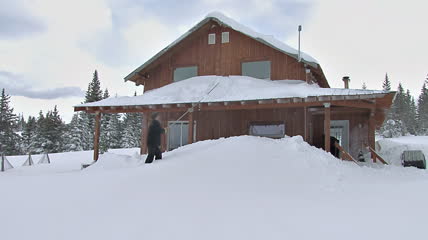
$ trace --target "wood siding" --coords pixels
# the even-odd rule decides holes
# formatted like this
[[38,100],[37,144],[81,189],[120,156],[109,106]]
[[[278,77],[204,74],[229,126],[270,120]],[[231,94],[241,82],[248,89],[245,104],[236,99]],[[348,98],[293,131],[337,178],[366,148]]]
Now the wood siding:
[[[140,77],[133,80],[140,84],[144,84],[146,91],[172,83],[174,69],[178,67],[189,66],[198,66],[198,75],[217,75],[221,76],[236,75],[241,75],[241,63],[247,61],[254,61],[267,60],[271,61],[271,80],[289,79],[300,80],[306,80],[305,66],[294,58],[232,29],[220,26],[215,21],[210,21],[164,54],[140,72]],[[327,83],[321,69],[307,66],[323,87],[328,87]],[[216,43],[211,45],[208,44],[208,33],[216,33]],[[221,32],[229,32],[229,43],[221,43]],[[150,76],[147,78],[142,76]]]

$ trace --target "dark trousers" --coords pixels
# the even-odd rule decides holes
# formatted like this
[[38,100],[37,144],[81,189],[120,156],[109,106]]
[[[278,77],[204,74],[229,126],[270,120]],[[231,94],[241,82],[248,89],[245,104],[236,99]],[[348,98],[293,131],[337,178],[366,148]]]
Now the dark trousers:
[[145,163],[152,163],[154,158],[157,160],[162,159],[162,154],[160,149],[159,146],[148,146],[148,155],[146,159]]

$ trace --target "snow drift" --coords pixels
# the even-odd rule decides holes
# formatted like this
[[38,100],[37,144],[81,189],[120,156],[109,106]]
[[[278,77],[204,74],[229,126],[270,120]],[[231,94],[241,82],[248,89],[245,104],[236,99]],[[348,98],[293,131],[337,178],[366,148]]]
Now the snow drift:
[[[387,166],[383,168],[360,167],[350,162],[341,162],[322,150],[310,146],[299,137],[289,137],[277,140],[258,137],[241,136],[230,138],[198,142],[164,154],[164,158],[149,165],[141,164],[145,156],[140,157],[133,153],[111,153],[102,155],[97,163],[84,170],[53,174],[24,174],[32,167],[22,167],[20,171],[11,170],[0,175],[0,188],[2,192],[2,213],[0,217],[1,239],[206,239],[344,239],[425,239],[424,224],[428,211],[424,206],[428,199],[428,194],[421,190],[428,186],[426,171],[410,168]],[[55,166],[60,160],[53,155],[51,164],[42,164],[37,166],[40,173],[42,168]],[[63,154],[60,161],[67,162],[67,154]],[[88,151],[85,159],[90,159],[92,155]]]

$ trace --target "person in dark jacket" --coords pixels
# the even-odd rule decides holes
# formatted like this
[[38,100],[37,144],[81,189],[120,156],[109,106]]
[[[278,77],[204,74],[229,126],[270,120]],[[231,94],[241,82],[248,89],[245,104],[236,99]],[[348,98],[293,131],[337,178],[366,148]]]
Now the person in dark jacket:
[[160,149],[161,141],[161,134],[165,133],[165,129],[162,128],[160,122],[160,118],[158,113],[153,113],[151,117],[152,117],[152,121],[149,127],[147,138],[148,155],[146,159],[145,163],[152,163],[154,158],[157,160],[162,159],[162,154]]

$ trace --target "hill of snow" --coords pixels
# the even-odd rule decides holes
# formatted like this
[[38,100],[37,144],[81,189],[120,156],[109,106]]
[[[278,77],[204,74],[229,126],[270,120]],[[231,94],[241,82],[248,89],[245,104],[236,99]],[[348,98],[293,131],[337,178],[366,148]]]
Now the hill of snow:
[[[164,154],[164,159],[149,165],[141,164],[145,156],[139,157],[136,149],[115,151],[101,155],[99,162],[84,170],[79,170],[80,163],[89,162],[93,152],[51,154],[52,164],[16,168],[0,174],[1,203],[0,226],[1,239],[160,239],[355,239],[425,239],[425,221],[428,211],[425,207],[428,197],[428,178],[425,170],[392,166],[378,167],[360,167],[351,162],[342,162],[321,150],[310,146],[299,137],[289,137],[277,140],[258,137],[242,136],[198,142]],[[25,161],[25,157],[10,157],[11,164],[18,165]]]
[[424,154],[428,161],[428,136],[403,136],[405,137],[393,138],[384,138],[377,141],[377,148],[381,156],[388,160],[391,163],[395,165],[401,165],[401,155],[403,151],[410,150],[421,150]]

